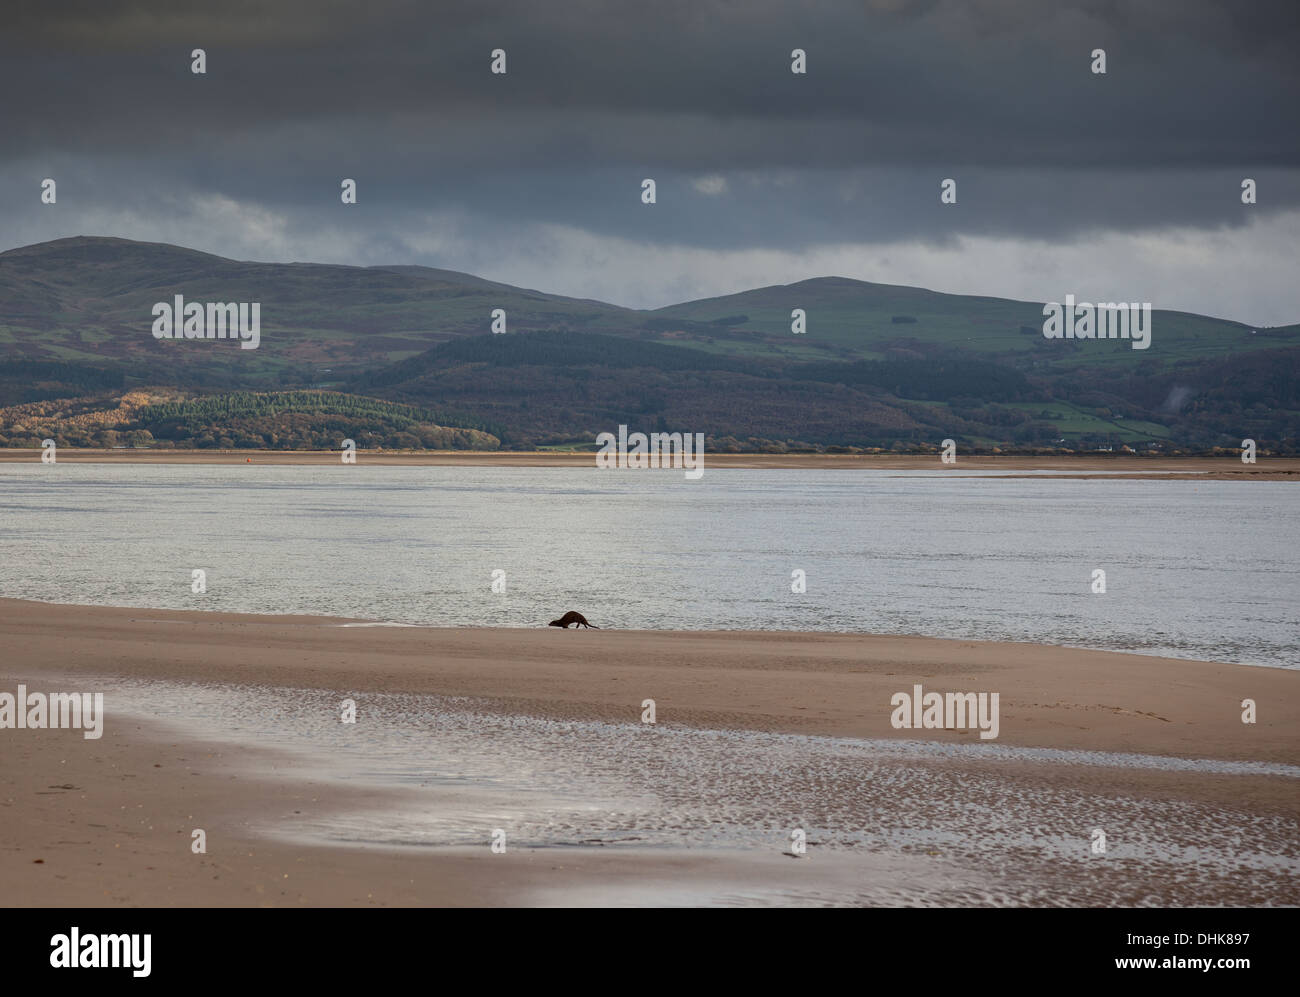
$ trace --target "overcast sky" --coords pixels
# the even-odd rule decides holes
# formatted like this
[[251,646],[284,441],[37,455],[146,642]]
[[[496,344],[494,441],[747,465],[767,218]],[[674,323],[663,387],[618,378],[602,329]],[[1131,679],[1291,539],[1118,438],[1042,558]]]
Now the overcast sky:
[[[185,3],[181,0],[6,0],[0,62],[0,250],[70,235],[105,235],[178,244],[240,259],[438,266],[544,290],[643,308],[824,275],[1035,300],[1137,300],[1264,325],[1300,322],[1300,3],[1196,0],[961,0],[554,2],[403,0]],[[358,181],[358,204],[340,203],[341,179]],[[1258,204],[1241,204],[1242,178],[1258,181]],[[39,203],[43,178],[57,180],[57,204]],[[942,179],[957,180],[957,204],[940,204]],[[656,179],[658,204],[641,204],[641,181]],[[206,49],[207,74],[191,73],[191,49]],[[793,48],[807,51],[807,75],[790,72]],[[494,48],[507,51],[507,74],[490,73]],[[1106,75],[1090,72],[1094,48],[1106,50]]]

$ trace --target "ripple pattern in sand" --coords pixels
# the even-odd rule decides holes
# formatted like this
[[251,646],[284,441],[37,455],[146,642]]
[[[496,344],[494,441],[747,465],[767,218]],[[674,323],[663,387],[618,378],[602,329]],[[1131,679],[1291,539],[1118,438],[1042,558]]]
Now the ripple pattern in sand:
[[[1297,904],[1300,900],[1300,832],[1294,819],[1126,792],[1126,773],[1139,769],[1300,780],[1297,766],[923,742],[869,740],[522,717],[485,700],[397,694],[357,694],[357,723],[339,722],[340,694],[325,691],[122,680],[111,701],[116,711],[183,727],[188,735],[273,748],[287,760],[274,775],[392,789],[383,807],[283,818],[260,830],[304,842],[415,848],[486,846],[493,829],[503,828],[510,848],[618,848],[713,850],[731,855],[788,852],[792,828],[806,831],[809,858],[836,871],[802,891],[781,887],[713,891],[716,903],[1094,905]],[[1093,855],[1090,836],[1096,827],[1106,833],[1106,854]]]

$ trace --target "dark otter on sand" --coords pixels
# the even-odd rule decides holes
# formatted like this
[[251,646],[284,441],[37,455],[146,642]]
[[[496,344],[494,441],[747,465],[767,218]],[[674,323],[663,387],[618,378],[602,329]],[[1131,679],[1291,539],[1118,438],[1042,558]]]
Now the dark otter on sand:
[[551,621],[548,626],[567,628],[571,625],[596,629],[601,629],[590,624],[583,615],[575,611],[568,611],[561,618]]

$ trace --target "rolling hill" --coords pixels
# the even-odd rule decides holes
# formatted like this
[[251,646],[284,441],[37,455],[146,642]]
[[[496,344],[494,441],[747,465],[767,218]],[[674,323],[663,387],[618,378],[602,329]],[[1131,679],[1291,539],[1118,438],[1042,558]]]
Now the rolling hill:
[[[519,288],[453,271],[402,265],[373,267],[239,262],[175,246],[80,236],[0,253],[0,444],[29,439],[17,408],[58,399],[74,400],[77,412],[119,413],[131,392],[170,390],[194,406],[176,443],[239,438],[242,445],[321,441],[352,427],[380,445],[503,445],[580,445],[622,422],[639,429],[701,431],[720,449],[920,446],[951,437],[968,447],[1120,446],[1159,449],[1235,446],[1248,436],[1267,449],[1294,450],[1300,431],[1300,326],[1266,329],[1177,311],[1154,310],[1151,348],[1135,351],[1124,341],[1046,340],[1041,304],[826,277],[646,311]],[[252,351],[225,340],[158,340],[151,333],[153,305],[179,295],[189,302],[260,302],[260,346]],[[210,396],[235,397],[260,412],[223,433],[218,410],[201,403]],[[406,408],[362,411],[360,401],[322,403],[326,396],[370,399]],[[138,420],[111,430],[163,439]],[[286,435],[287,405],[302,405],[296,431]],[[806,312],[807,333],[791,333],[791,311]],[[491,334],[494,309],[505,310],[506,335]],[[273,417],[249,393],[278,399]],[[94,444],[95,432],[73,436]]]

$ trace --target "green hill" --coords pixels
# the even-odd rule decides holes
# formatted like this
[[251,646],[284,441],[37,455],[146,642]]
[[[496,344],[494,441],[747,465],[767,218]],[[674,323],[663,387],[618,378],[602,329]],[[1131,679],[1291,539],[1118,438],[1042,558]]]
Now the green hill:
[[[509,331],[545,328],[560,323],[575,327],[605,329],[628,325],[626,309],[498,284],[466,274],[414,266],[368,267],[240,262],[177,247],[118,239],[77,237],[0,253],[0,355],[7,361],[34,360],[117,365],[141,383],[169,383],[181,377],[204,387],[246,387],[323,382],[363,366],[395,361],[453,337],[489,332],[492,309],[506,309]],[[261,302],[261,347],[240,351],[235,344],[217,341],[160,341],[151,336],[152,306],[181,294],[186,301]]]
[[[703,432],[722,447],[912,446],[952,437],[964,445],[1232,447],[1248,436],[1270,450],[1294,448],[1300,433],[1300,326],[1257,330],[1235,322],[1156,308],[1150,349],[1134,350],[1127,341],[1046,340],[1040,304],[827,277],[645,311],[519,288],[452,271],[401,265],[370,267],[240,262],[174,246],[81,236],[0,253],[0,407],[58,399],[99,399],[113,410],[130,391],[173,389],[189,402],[182,439],[234,438],[221,427],[269,440],[294,413],[201,408],[203,395],[279,397],[300,408],[302,439],[325,439],[348,427],[384,438],[421,439],[397,426],[407,416],[366,411],[349,401],[341,412],[321,410],[318,392],[331,390],[414,407],[422,425],[486,433],[505,446],[580,444],[622,422],[643,429]],[[151,333],[153,304],[180,295],[190,302],[260,302],[262,342],[254,351],[228,341],[156,340]],[[506,312],[507,335],[490,334],[493,309]],[[791,333],[791,310],[807,313],[806,334]],[[487,442],[464,436],[456,446]]]

